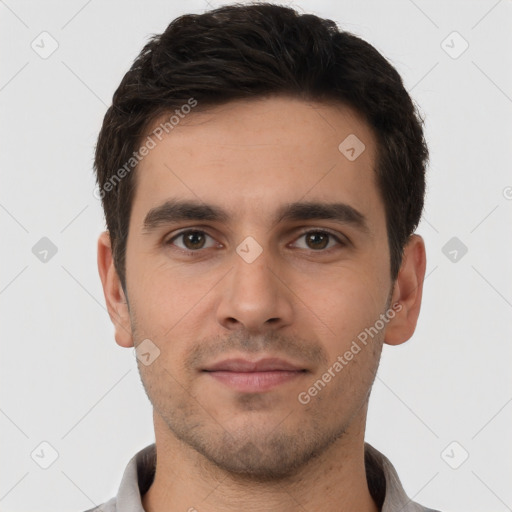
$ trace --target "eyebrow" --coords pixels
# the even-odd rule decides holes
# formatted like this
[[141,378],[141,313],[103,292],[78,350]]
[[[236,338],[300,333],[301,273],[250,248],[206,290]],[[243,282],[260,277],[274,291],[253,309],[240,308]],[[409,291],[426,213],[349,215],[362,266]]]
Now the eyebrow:
[[218,207],[206,204],[196,201],[169,200],[161,205],[151,209],[147,214],[144,220],[143,227],[143,232],[148,233],[156,229],[162,225],[184,220],[205,221],[213,221],[226,222],[229,217],[225,211]]
[[[143,233],[149,233],[163,225],[186,220],[197,221],[208,221],[227,222],[231,216],[224,210],[217,206],[203,203],[199,201],[181,200],[170,199],[160,205],[149,210],[143,222]],[[366,217],[353,207],[345,203],[296,202],[284,205],[279,209],[276,217],[277,223],[287,221],[320,220],[332,220],[351,225],[368,234],[370,233]]]
[[371,234],[366,217],[360,212],[353,207],[345,203],[338,202],[332,203],[310,202],[298,202],[291,203],[282,207],[278,216],[278,222],[289,221],[314,220],[332,220],[351,225],[359,229],[367,234]]

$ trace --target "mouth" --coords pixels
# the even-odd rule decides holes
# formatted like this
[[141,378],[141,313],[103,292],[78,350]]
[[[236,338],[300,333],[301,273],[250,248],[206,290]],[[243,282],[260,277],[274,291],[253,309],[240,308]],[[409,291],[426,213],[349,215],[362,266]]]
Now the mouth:
[[240,358],[227,359],[214,364],[202,370],[207,375],[226,386],[240,392],[255,393],[267,391],[301,377],[308,373],[308,370],[285,360],[276,358],[267,358],[256,361]]

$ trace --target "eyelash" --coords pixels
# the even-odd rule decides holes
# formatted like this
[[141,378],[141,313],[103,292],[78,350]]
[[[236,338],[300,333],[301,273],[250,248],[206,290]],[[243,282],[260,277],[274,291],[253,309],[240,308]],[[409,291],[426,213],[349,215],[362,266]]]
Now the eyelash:
[[[337,245],[342,247],[347,245],[347,241],[343,240],[337,235],[326,229],[307,229],[300,232],[299,236],[293,241],[295,242],[306,235],[313,234],[321,234],[329,236],[329,243],[333,238],[337,243]],[[190,233],[199,233],[214,240],[213,237],[203,230],[197,229],[187,229],[176,234],[163,243],[166,245],[173,245],[176,240]],[[175,246],[176,249],[189,254],[198,253],[205,249],[209,249],[210,247],[193,250],[191,249],[185,249]],[[310,248],[309,251],[317,253],[326,253],[336,248],[334,247],[328,247],[330,248],[315,250]]]

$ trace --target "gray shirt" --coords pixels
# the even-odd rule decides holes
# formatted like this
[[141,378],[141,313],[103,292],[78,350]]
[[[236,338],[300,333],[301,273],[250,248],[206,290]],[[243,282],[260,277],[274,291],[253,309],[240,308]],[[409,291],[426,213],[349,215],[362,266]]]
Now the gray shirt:
[[[381,512],[439,512],[424,507],[414,502],[408,498],[401,484],[396,471],[391,463],[384,455],[367,443],[365,443],[365,462],[368,485],[372,497],[380,508]],[[129,462],[125,470],[117,495],[105,503],[85,512],[144,512],[142,505],[141,498],[147,491],[153,482],[156,465],[156,444],[151,444],[136,454]]]

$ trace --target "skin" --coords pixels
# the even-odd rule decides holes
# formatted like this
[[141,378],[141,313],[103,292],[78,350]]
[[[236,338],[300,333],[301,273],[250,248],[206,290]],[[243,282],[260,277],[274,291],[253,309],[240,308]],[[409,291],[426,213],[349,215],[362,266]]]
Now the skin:
[[[126,252],[126,297],[113,262],[108,232],[102,233],[98,243],[98,266],[118,345],[132,348],[148,338],[161,352],[148,367],[138,361],[141,378],[154,410],[157,463],[155,481],[142,500],[147,512],[187,510],[270,510],[377,511],[368,490],[364,466],[364,437],[368,400],[384,342],[393,345],[403,343],[413,334],[419,312],[425,268],[424,241],[417,235],[410,236],[397,280],[391,280],[384,206],[375,180],[375,135],[358,114],[343,104],[323,104],[278,96],[262,99],[232,102],[206,111],[190,113],[139,163]],[[304,371],[282,384],[261,392],[241,392],[201,370],[229,356],[249,358],[280,357]],[[311,387],[366,328],[373,326],[393,303],[401,309],[307,405],[296,398]],[[226,214],[222,220],[187,219],[160,223],[152,231],[144,231],[144,220],[149,211],[172,199],[216,206]],[[365,217],[366,229],[351,221],[323,218],[278,219],[284,206],[297,202],[346,203]],[[365,143],[364,153],[350,162],[337,147],[351,133]],[[263,250],[250,264],[235,249],[250,235]],[[201,230],[208,236],[196,235],[192,249],[186,249],[186,239],[176,236],[185,229]]]

